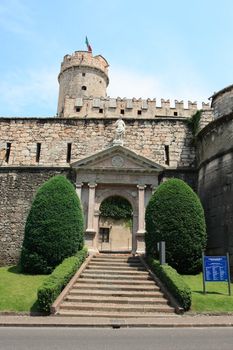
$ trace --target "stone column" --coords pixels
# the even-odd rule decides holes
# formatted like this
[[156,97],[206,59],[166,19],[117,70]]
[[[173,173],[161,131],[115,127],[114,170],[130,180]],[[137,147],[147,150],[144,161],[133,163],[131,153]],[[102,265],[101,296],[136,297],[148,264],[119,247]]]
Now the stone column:
[[89,183],[88,185],[89,189],[89,193],[88,208],[87,226],[86,232],[93,233],[95,233],[94,224],[94,217],[95,199],[95,187],[98,186],[94,183]]
[[137,249],[136,249],[138,253],[144,253],[145,251],[145,242],[144,238],[145,234],[145,190],[146,186],[144,185],[137,185],[138,191],[138,229],[136,235],[137,245]]
[[145,190],[146,186],[144,185],[137,185],[138,191],[138,229],[137,233],[141,233],[144,234],[145,232]]
[[81,202],[81,195],[82,187],[83,183],[76,183],[76,192]]

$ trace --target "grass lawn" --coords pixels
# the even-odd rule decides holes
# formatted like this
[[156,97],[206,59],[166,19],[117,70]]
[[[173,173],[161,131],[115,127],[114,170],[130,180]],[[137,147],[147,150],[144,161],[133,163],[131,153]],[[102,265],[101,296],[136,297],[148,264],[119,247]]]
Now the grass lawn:
[[37,289],[43,282],[47,277],[47,275],[31,275],[20,273],[19,270],[16,266],[6,267],[0,267],[0,311],[36,311],[37,309],[36,301],[37,297]]
[[233,282],[231,285],[232,296],[228,296],[228,283],[218,282],[206,282],[206,289],[207,293],[203,295],[203,291],[202,272],[198,275],[192,276],[191,275],[183,276],[184,280],[188,284],[192,291],[192,304],[191,311],[204,312],[233,312]]

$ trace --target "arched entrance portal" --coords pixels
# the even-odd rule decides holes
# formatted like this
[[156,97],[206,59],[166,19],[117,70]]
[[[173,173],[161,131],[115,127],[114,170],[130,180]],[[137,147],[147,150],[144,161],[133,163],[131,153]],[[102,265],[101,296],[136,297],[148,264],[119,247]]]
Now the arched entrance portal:
[[[78,195],[82,202],[85,218],[85,242],[90,252],[97,252],[105,247],[111,250],[119,250],[117,251],[130,250],[134,254],[137,252],[145,252],[145,246],[144,239],[145,229],[144,220],[145,208],[152,193],[158,184],[158,174],[165,170],[161,166],[146,158],[120,145],[114,145],[88,157],[82,159],[76,162],[71,165],[76,172],[76,190]],[[121,235],[119,232],[121,227],[130,226],[126,223],[103,220],[103,216],[100,215],[100,207],[104,200],[113,196],[118,196],[127,200],[131,204],[133,217],[132,224],[132,228]],[[102,240],[108,240],[108,230],[109,228],[109,242],[103,242],[101,249],[100,235],[103,236]],[[123,238],[117,241],[114,239],[120,236]],[[100,233],[99,227],[103,229]],[[116,231],[115,235],[113,229]],[[111,233],[113,237],[111,240]]]
[[132,239],[133,217],[133,211],[132,207],[130,203],[126,198],[116,195],[105,198],[102,202],[99,209],[99,220],[98,243],[98,251],[113,251],[117,252],[124,251],[132,251]]

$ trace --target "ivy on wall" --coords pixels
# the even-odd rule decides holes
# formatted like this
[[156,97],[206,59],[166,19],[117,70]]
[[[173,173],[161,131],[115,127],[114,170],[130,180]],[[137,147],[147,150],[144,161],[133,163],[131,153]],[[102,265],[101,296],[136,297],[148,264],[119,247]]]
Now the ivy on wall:
[[186,120],[187,124],[190,128],[192,133],[193,138],[193,142],[195,145],[196,141],[196,137],[200,129],[200,124],[201,116],[203,111],[202,110],[198,110],[191,118],[189,118]]
[[103,201],[100,207],[100,215],[103,217],[110,217],[114,219],[130,219],[132,216],[132,208],[130,203],[125,198],[118,196],[113,196],[108,198]]

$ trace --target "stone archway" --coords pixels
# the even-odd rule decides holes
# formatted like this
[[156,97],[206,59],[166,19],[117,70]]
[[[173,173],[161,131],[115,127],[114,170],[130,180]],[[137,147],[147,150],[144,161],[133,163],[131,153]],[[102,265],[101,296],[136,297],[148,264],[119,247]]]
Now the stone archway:
[[133,218],[133,210],[131,205],[129,201],[124,197],[115,195],[105,198],[102,202],[100,206],[99,215],[98,244],[98,250],[101,251],[124,252],[132,252],[132,240]]
[[71,164],[72,168],[76,171],[76,190],[78,195],[82,202],[85,216],[85,241],[88,247],[89,251],[98,252],[99,209],[102,202],[106,197],[117,195],[127,199],[130,203],[133,209],[133,216],[132,239],[131,250],[133,254],[145,251],[145,241],[144,243],[145,228],[144,221],[145,207],[153,191],[158,186],[158,175],[163,171],[163,167],[146,158],[141,156],[130,150],[120,145],[116,145]]

